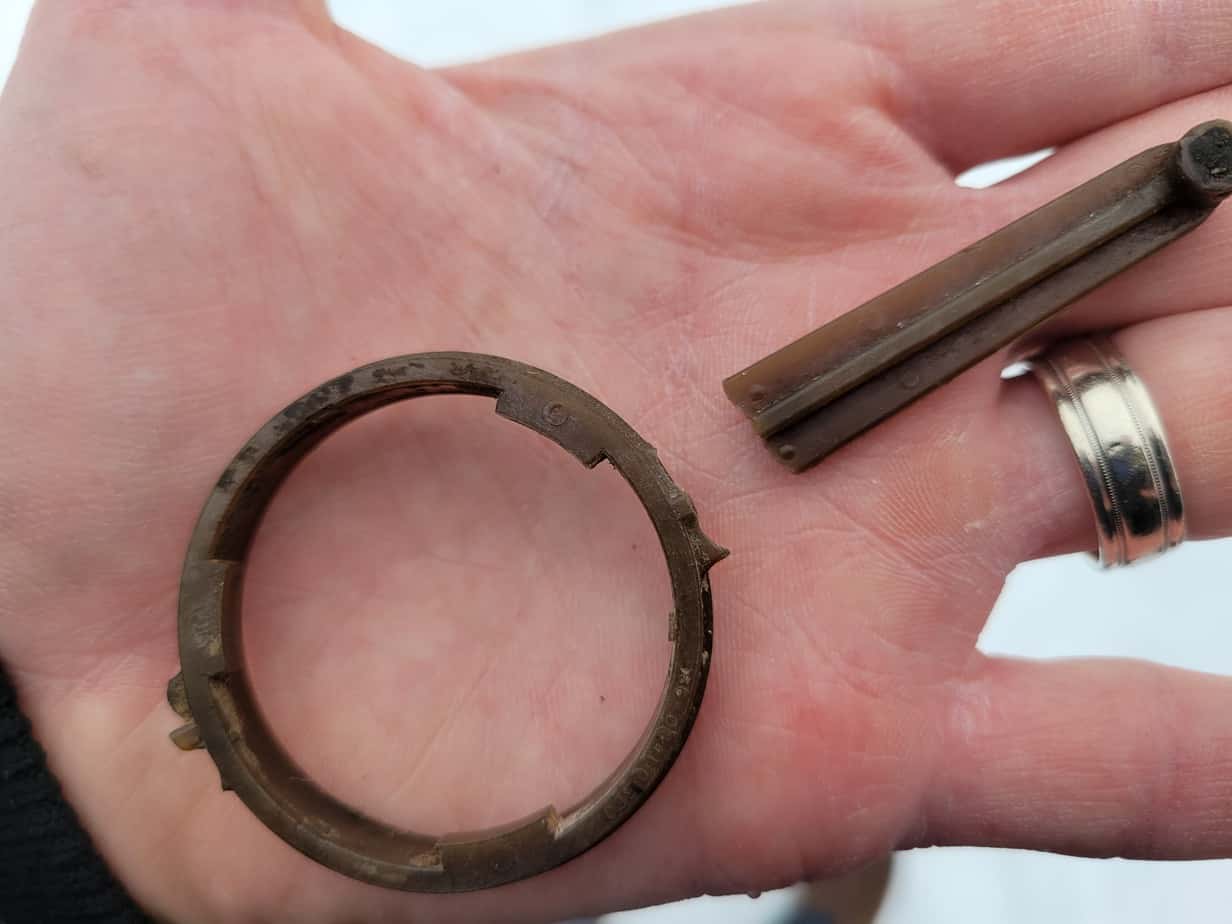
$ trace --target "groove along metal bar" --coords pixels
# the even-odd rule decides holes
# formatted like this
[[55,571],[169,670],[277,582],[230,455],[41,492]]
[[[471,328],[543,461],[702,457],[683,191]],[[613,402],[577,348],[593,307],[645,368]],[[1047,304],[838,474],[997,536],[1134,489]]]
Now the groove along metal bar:
[[1100,284],[1197,227],[1232,190],[1232,122],[1217,120],[1198,125],[1177,142],[1152,147],[726,379],[723,387],[729,399],[748,415],[772,452],[793,471],[803,471],[849,440],[1010,343]]

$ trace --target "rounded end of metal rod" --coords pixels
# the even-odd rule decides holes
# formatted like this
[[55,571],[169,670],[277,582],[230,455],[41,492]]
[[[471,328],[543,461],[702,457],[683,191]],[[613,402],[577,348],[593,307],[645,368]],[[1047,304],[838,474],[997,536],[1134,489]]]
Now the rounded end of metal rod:
[[1178,161],[1181,174],[1201,197],[1210,201],[1218,201],[1232,195],[1232,122],[1221,120],[1213,120],[1197,126],[1189,131],[1179,142]]

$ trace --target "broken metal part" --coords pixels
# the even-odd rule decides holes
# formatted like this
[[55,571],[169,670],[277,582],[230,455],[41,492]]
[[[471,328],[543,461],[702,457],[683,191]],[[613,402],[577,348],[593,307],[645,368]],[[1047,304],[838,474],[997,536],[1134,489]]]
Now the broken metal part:
[[[288,406],[258,431],[232,460],[210,494],[191,539],[182,576],[179,606],[179,643],[182,671],[168,685],[168,702],[189,723],[171,736],[185,750],[203,744],[218,767],[224,789],[232,789],[273,832],[310,857],[347,876],[382,886],[413,891],[450,892],[487,888],[541,873],[576,857],[613,832],[645,802],[680,753],[700,706],[708,673],[712,641],[712,611],[708,569],[728,553],[701,533],[692,501],[670,478],[653,448],[599,400],[548,373],[508,359],[468,353],[426,353],[383,360],[330,380]],[[278,742],[257,706],[241,650],[241,587],[250,544],[267,505],[296,463],[345,422],[399,400],[444,393],[485,395],[496,399],[496,412],[551,439],[591,468],[606,458],[628,481],[649,515],[665,554],[675,605],[669,619],[672,653],[667,680],[651,723],[621,765],[582,802],[562,812],[550,806],[528,818],[491,830],[433,836],[398,829],[363,815],[313,784]]]
[[728,398],[751,418],[757,432],[782,463],[799,473],[839,446],[1013,341],[1067,305],[1140,260],[1197,227],[1232,190],[1232,123],[1216,120],[1195,127],[1178,142],[1157,146],[1145,151],[728,378],[723,385]]

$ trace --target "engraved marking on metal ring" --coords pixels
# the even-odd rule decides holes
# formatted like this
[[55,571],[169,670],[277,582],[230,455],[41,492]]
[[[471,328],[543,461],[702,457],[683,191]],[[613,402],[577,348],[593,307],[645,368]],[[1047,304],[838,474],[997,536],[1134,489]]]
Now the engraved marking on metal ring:
[[[700,531],[692,502],[671,480],[653,447],[599,400],[553,375],[512,360],[470,353],[430,353],[386,359],[330,380],[295,401],[258,430],[227,467],[205,503],[188,548],[179,597],[180,672],[168,685],[168,700],[187,724],[171,734],[183,749],[204,746],[217,766],[224,789],[232,789],[265,825],[307,856],[341,873],[376,885],[412,891],[455,892],[496,886],[548,871],[588,850],[626,821],[662,781],[683,747],[700,706],[708,674],[713,630],[709,568],[728,554]],[[315,786],[276,740],[258,707],[239,645],[244,565],[254,533],[271,499],[296,463],[347,421],[394,402],[444,392],[495,397],[497,413],[552,440],[591,468],[606,458],[628,482],[649,515],[664,552],[672,589],[671,662],[653,719],[624,762],[580,803],[560,813],[553,805],[525,819],[484,831],[435,836],[396,829],[359,812]]]
[[1218,119],[1196,126],[1177,142],[1152,147],[724,380],[726,396],[746,414],[771,451],[793,471],[803,471],[851,439],[1020,337],[1067,305],[1129,267],[1197,227],[1232,190],[1232,123]]

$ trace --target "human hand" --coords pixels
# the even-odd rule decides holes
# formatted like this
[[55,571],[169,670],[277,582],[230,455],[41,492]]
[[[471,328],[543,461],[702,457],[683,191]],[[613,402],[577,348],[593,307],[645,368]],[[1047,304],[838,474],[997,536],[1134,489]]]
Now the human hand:
[[[1232,20],[1207,3],[1116,9],[1085,1],[1042,15],[1029,3],[769,3],[443,72],[423,72],[334,29],[315,0],[44,2],[38,7],[0,111],[8,298],[0,364],[0,646],[55,769],[108,862],[145,907],[172,920],[543,920],[708,892],[755,890],[844,871],[899,846],[958,842],[1151,857],[1222,856],[1232,851],[1227,769],[1232,750],[1228,681],[1129,661],[1032,663],[980,655],[974,643],[1006,573],[1021,560],[1091,545],[1088,506],[1054,415],[1034,386],[1003,387],[990,360],[798,478],[769,458],[720,389],[722,377],[1134,152],[1232,110]],[[698,506],[702,527],[734,555],[715,570],[715,658],[704,708],[680,762],[645,807],[607,842],[557,871],[494,891],[462,896],[410,896],[354,883],[295,854],[220,787],[211,761],[174,749],[164,683],[176,671],[175,606],[182,552],[200,504],[235,449],[277,409],[329,376],[386,355],[434,349],[489,351],[547,368],[597,395],[649,439]],[[455,421],[433,399],[382,412],[333,437],[291,478],[259,538],[246,593],[246,635],[263,704],[292,751],[327,789],[388,820],[431,832],[490,824],[582,795],[617,762],[648,718],[666,660],[667,583],[645,519],[616,478],[582,470],[556,448],[495,419],[484,404]],[[1220,211],[1199,231],[1068,311],[1069,327],[1109,326],[1159,404],[1185,486],[1192,534],[1222,535],[1232,521],[1232,419],[1221,373],[1232,338],[1231,218]],[[974,162],[1057,143],[1062,151],[1024,176],[986,192],[955,188],[953,174]]]

